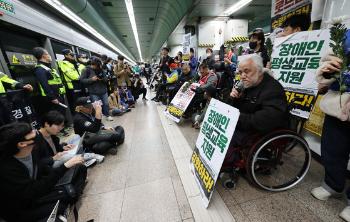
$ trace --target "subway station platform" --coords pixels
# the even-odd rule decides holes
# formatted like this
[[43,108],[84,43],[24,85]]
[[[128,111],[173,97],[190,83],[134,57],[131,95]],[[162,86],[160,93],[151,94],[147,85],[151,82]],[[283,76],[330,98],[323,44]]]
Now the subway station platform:
[[208,209],[205,209],[199,194],[199,190],[190,171],[189,164],[191,153],[199,131],[191,127],[190,121],[183,121],[179,125],[166,118],[163,112],[166,107],[150,100],[146,101],[139,100],[132,111],[120,117],[115,117],[113,122],[105,121],[106,126],[121,125],[125,128],[126,134],[125,142],[119,148],[117,155],[113,156],[107,156],[104,162],[89,169],[88,174],[88,182],[83,195],[78,205],[79,215],[79,221],[84,222],[91,220],[104,222],[109,221],[146,221],[159,222],[182,221],[186,222],[195,221],[226,221],[246,222],[297,221],[342,221],[338,216],[341,209],[346,206],[346,199],[330,199],[325,202],[318,201],[311,196],[309,192],[313,187],[318,186],[323,176],[323,168],[319,163],[313,160],[309,172],[304,180],[296,187],[286,192],[274,193],[264,191],[251,186],[244,177],[240,178],[236,188],[232,190],[223,189],[220,179],[216,185],[216,189]]

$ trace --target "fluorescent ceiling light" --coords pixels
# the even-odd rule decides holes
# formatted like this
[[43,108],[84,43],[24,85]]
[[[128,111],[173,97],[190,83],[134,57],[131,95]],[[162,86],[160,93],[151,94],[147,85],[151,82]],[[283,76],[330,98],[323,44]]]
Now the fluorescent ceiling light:
[[225,16],[229,16],[236,12],[242,8],[247,5],[251,2],[253,1],[251,0],[241,0],[239,1],[226,10],[224,11],[223,15]]
[[78,16],[72,11],[65,6],[58,0],[42,0],[51,6],[71,20],[83,28],[110,47],[111,48],[116,51],[120,54],[124,56],[127,60],[129,62],[132,64],[137,64],[133,60],[126,55],[118,48],[112,43],[99,33],[82,19]]
[[139,40],[137,29],[135,18],[133,7],[132,0],[125,0],[125,5],[126,3],[127,10],[131,24],[134,36],[138,50],[141,63],[143,61],[142,56]]

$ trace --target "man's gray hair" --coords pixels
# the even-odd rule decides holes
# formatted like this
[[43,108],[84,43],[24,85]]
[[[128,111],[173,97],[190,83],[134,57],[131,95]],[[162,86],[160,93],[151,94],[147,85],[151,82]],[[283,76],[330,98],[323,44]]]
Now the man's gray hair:
[[262,73],[264,68],[263,61],[261,56],[257,54],[251,54],[243,56],[243,58],[238,62],[242,63],[245,62],[249,60],[252,60],[259,72]]

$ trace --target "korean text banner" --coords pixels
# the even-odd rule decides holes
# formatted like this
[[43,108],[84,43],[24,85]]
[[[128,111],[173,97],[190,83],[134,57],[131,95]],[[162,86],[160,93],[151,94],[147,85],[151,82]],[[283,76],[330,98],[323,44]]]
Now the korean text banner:
[[216,182],[227,151],[238,121],[239,114],[239,110],[233,107],[214,99],[212,99],[206,112],[195,147],[194,151],[191,158],[190,165],[191,170],[200,189],[202,199],[206,208],[208,207],[214,188]]
[[194,88],[200,85],[196,83],[192,83],[191,86],[188,86],[189,83],[184,83],[178,91],[167,108],[165,112],[166,116],[174,121],[178,123],[195,95],[195,92],[190,89]]
[[[296,92],[294,93],[312,95],[314,99],[317,94],[317,83],[315,79],[315,73],[319,65],[321,58],[328,52],[330,35],[329,30],[317,30],[313,31],[301,32],[282,38],[277,38],[275,41],[274,47],[272,55],[271,66],[275,79],[277,79],[289,93]],[[310,97],[293,96],[293,99],[287,96],[292,103],[298,102],[297,107],[293,107],[292,113],[303,118],[308,119],[314,100],[310,106],[309,102]]]
[[29,98],[28,93],[21,89],[22,90],[8,90],[6,94],[6,96],[1,96],[0,99],[0,109],[3,109],[3,114],[9,115],[7,116],[1,116],[0,119],[0,124],[4,118],[5,121],[14,122],[25,122],[30,123],[33,128],[39,128],[39,124],[37,121],[37,119],[31,103],[30,96]]
[[271,17],[282,14],[288,12],[297,7],[304,4],[311,3],[311,0],[272,0]]

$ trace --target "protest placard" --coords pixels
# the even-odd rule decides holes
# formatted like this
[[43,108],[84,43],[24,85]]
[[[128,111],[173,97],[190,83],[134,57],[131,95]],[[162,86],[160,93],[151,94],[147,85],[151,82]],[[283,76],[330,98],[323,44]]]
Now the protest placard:
[[292,103],[292,109],[291,113],[302,118],[308,119],[318,91],[315,76],[316,69],[318,68],[321,58],[326,54],[329,47],[330,35],[329,30],[314,30],[316,31],[299,32],[284,38],[277,38],[274,45],[271,62],[271,68],[275,78],[282,84],[286,91],[286,95],[289,103]]
[[200,189],[202,199],[205,207],[208,207],[211,197],[213,193],[215,184],[218,178],[220,171],[222,165],[238,121],[239,114],[239,110],[215,99],[211,99],[197,139],[194,151],[191,158],[190,165],[191,170]]
[[195,93],[192,89],[200,85],[197,83],[192,83],[189,87],[188,83],[184,83],[178,91],[168,106],[165,112],[166,116],[171,119],[178,123],[195,95]]
[[287,0],[289,1],[283,0],[273,0],[271,16],[271,32],[272,32],[277,28],[281,27],[281,26],[286,20],[288,18],[294,15],[300,15],[302,14],[310,16],[311,15],[312,5],[312,1],[310,0]]

